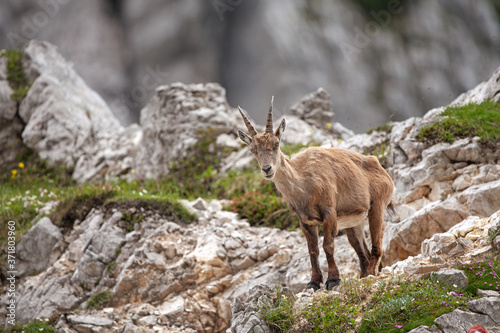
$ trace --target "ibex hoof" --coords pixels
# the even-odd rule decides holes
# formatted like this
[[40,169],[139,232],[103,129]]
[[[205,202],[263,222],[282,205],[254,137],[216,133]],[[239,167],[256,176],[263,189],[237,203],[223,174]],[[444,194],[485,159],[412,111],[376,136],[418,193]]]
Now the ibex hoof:
[[306,289],[310,289],[311,288],[316,291],[316,290],[320,289],[320,285],[317,283],[312,281],[308,283]]
[[340,279],[334,279],[326,281],[326,286],[327,290],[331,290],[334,287],[339,285],[340,283]]

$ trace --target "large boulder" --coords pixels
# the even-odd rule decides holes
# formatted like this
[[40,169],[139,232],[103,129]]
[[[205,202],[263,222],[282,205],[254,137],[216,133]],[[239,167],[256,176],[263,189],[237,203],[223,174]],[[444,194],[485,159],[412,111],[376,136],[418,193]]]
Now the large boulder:
[[144,134],[136,161],[137,174],[146,178],[151,178],[167,174],[169,170],[169,162],[184,156],[187,150],[199,141],[205,139],[206,131],[215,131],[220,134],[231,135],[236,140],[236,128],[244,126],[237,109],[232,109],[227,103],[224,89],[219,84],[213,83],[187,85],[180,83],[174,83],[170,85],[158,87],[156,94],[141,112],[141,124]]
[[18,258],[17,267],[17,272],[18,276],[23,276],[30,273],[35,273],[43,271],[48,265],[55,245],[62,239],[62,235],[58,227],[52,224],[49,218],[45,217],[37,222],[22,238],[17,246],[17,254]]
[[53,45],[45,42],[31,41],[24,51],[23,63],[26,74],[32,86],[27,95],[20,105],[19,114],[26,125],[22,134],[24,143],[50,163],[61,163],[74,169],[73,177],[80,182],[99,179],[119,174],[130,168],[133,154],[142,134],[141,130],[135,125],[125,129],[120,125],[109,108],[99,95],[89,88],[73,68],[72,64],[64,59]]

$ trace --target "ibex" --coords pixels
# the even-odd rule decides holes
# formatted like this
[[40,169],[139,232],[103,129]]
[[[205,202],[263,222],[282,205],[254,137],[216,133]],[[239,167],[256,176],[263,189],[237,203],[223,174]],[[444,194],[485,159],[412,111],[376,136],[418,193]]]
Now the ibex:
[[[298,216],[301,229],[306,237],[312,269],[312,277],[306,288],[319,289],[323,279],[319,264],[318,225],[322,225],[324,238],[323,247],[328,261],[328,277],[325,288],[330,289],[340,283],[339,271],[334,260],[334,239],[339,229],[345,229],[349,242],[358,255],[361,270],[360,277],[378,274],[382,251],[382,244],[385,227],[383,216],[386,209],[394,211],[392,200],[394,188],[392,179],[375,156],[366,156],[346,149],[311,147],[289,159],[280,151],[280,141],[286,126],[286,120],[282,120],[278,128],[274,131],[273,126],[273,98],[271,100],[265,132],[259,134],[239,106],[239,110],[250,135],[238,129],[238,136],[250,149],[257,161],[265,179],[272,180],[288,204],[288,208]],[[364,229],[368,219],[372,245],[371,254],[365,240]]]

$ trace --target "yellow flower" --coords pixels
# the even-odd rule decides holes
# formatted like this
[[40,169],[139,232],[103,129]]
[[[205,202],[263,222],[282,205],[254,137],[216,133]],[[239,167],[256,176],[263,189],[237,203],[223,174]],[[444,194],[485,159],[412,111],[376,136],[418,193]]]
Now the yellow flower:
[[18,165],[20,169],[23,169],[25,166],[23,162],[20,162]]
[[18,172],[17,169],[13,169],[11,172],[12,179],[13,178],[17,175]]
[[131,183],[133,183],[133,185],[137,185],[137,182],[135,180]]
[[328,123],[326,124],[328,128],[331,128],[331,123]]
[[338,142],[342,142],[343,140],[339,138],[338,141]]
[[135,170],[133,169],[132,168],[131,173],[135,173]]

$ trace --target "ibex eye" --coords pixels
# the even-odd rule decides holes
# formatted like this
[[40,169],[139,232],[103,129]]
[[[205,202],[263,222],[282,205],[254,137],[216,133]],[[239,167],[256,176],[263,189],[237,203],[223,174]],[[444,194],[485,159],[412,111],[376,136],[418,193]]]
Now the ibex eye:
[[252,149],[250,149],[251,153],[255,153],[255,151],[252,147]]
[[278,141],[276,144],[276,147],[279,147],[280,145],[280,143]]

